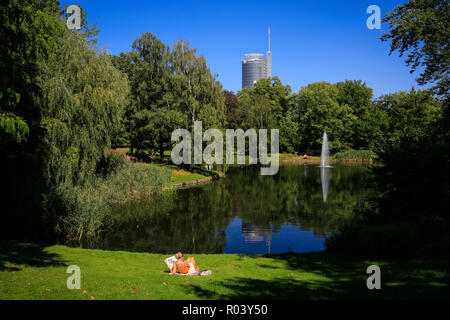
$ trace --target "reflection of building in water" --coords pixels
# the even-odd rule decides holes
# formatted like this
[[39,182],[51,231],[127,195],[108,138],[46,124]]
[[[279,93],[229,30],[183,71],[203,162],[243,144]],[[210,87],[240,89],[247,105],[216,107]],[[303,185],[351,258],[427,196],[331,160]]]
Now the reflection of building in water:
[[242,222],[242,233],[246,242],[261,242],[265,240],[266,241],[267,249],[267,253],[270,254],[271,238],[272,233],[272,229],[270,228],[264,228],[264,229],[256,227],[254,224],[247,222]]

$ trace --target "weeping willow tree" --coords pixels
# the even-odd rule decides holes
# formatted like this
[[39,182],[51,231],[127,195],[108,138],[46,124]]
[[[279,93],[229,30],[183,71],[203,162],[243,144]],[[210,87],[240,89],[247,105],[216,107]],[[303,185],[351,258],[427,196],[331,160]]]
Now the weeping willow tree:
[[43,60],[40,65],[41,71],[38,81],[42,92],[41,127],[44,133],[39,148],[42,153],[42,177],[48,187],[47,192],[44,196],[44,220],[50,225],[54,226],[57,238],[65,241],[73,239],[96,238],[105,224],[109,209],[108,205],[97,192],[101,185],[97,172],[98,167],[102,160],[108,157],[112,137],[121,127],[121,120],[128,97],[129,86],[125,75],[113,66],[109,56],[105,53],[97,51],[84,36],[76,33],[68,33],[65,37],[60,38],[50,50],[48,59]]
[[0,152],[1,184],[5,192],[2,213],[3,220],[0,232],[2,238],[27,240],[38,239],[53,240],[56,221],[68,212],[63,211],[64,194],[58,193],[62,186],[68,190],[85,185],[93,178],[111,143],[111,137],[118,127],[126,101],[128,86],[126,77],[113,66],[108,55],[98,50],[91,38],[92,29],[88,26],[80,31],[70,32],[67,28],[57,1],[16,0],[0,3],[0,15],[2,22],[0,29],[0,72]]
[[42,72],[39,82],[43,93],[41,126],[45,131],[45,137],[42,141],[42,148],[45,153],[43,170],[45,179],[52,184],[66,183],[75,184],[84,184],[93,176],[97,164],[111,144],[111,137],[120,127],[120,120],[127,100],[128,88],[127,81],[124,75],[113,66],[108,55],[97,52],[82,36],[72,33],[57,41],[50,52],[49,58],[41,63]]

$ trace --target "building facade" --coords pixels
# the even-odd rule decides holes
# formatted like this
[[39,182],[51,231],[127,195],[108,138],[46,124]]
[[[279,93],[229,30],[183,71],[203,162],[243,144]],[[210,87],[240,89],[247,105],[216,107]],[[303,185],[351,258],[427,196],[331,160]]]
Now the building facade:
[[246,54],[244,59],[242,59],[242,88],[247,87],[251,88],[260,79],[266,77],[266,60],[262,54]]

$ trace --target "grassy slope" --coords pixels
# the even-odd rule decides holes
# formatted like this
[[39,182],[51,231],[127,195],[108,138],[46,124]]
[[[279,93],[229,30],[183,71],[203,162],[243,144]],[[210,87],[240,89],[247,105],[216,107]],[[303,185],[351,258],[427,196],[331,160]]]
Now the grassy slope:
[[172,169],[172,183],[177,183],[190,181],[203,179],[208,177],[203,175],[195,173],[191,173],[191,172],[180,169]]
[[[431,261],[409,261],[397,262],[360,260],[335,256],[329,253],[291,254],[264,256],[258,255],[194,254],[200,269],[209,269],[213,272],[212,276],[169,276],[163,260],[168,255],[83,249],[55,246],[45,247],[34,244],[20,244],[13,242],[3,242],[0,251],[0,299],[229,299],[252,298],[295,299],[339,299],[343,298],[364,299],[368,298],[393,299],[405,299],[410,298],[421,299],[449,298],[449,272],[448,261],[441,260]],[[371,264],[379,264],[382,274],[382,290],[367,290],[366,285],[367,275],[364,270]],[[78,265],[81,269],[81,290],[66,289],[66,269],[68,265]]]
[[[174,165],[165,165],[163,166],[169,167],[172,171],[172,183],[178,183],[198,180],[203,179],[208,177],[202,174],[194,173],[181,169]],[[125,155],[129,152],[129,148],[118,148],[114,150]],[[165,155],[168,160],[170,157],[170,151],[165,151]],[[149,164],[142,163],[142,165],[147,165]],[[155,164],[158,165],[162,165],[160,164]]]

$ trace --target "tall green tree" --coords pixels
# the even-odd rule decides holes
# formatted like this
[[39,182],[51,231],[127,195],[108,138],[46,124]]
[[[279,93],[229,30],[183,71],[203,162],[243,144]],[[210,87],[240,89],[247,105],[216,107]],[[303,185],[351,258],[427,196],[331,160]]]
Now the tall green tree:
[[268,79],[261,79],[251,88],[246,87],[238,92],[239,114],[243,128],[266,129],[280,129],[280,152],[294,152],[296,144],[298,127],[290,112],[292,102],[291,89],[289,85],[283,85],[279,78],[275,77]]
[[82,184],[91,178],[100,159],[111,145],[111,138],[118,129],[127,99],[128,89],[128,84],[124,75],[112,65],[110,58],[107,54],[98,52],[82,37],[75,33],[69,33],[64,37],[58,40],[49,52],[49,58],[41,63],[41,71],[38,81],[43,93],[41,112],[42,116],[41,126],[45,131],[45,138],[42,146],[43,150],[47,150],[44,165],[45,175],[52,184],[65,183]]
[[338,151],[349,145],[352,139],[352,133],[351,129],[357,118],[347,104],[340,105],[338,100],[339,98],[339,90],[335,85],[325,82],[317,82],[301,88],[295,99],[295,105],[293,109],[294,114],[299,126],[299,134],[302,151],[313,150],[319,151],[321,147],[323,133],[327,131],[330,146],[333,150]]
[[222,86],[217,80],[217,75],[212,73],[208,66],[204,57],[196,55],[197,49],[193,49],[187,41],[180,39],[178,42],[174,43],[172,53],[172,71],[175,76],[176,92],[180,110],[189,116],[191,127],[194,120],[202,120],[204,128],[224,128],[226,119],[226,115],[225,98],[222,92]]
[[[30,239],[44,234],[51,237],[46,240],[55,240],[52,236],[57,219],[65,214],[54,205],[63,201],[54,191],[63,183],[71,187],[75,184],[82,184],[94,177],[97,165],[101,160],[110,144],[111,134],[116,129],[128,88],[125,77],[112,65],[108,57],[94,48],[84,31],[69,32],[61,15],[61,9],[57,1],[13,0],[0,3],[0,14],[2,21],[0,28],[1,43],[0,64],[0,142],[2,150],[0,157],[0,167],[2,171],[2,184],[7,191],[2,235],[18,237],[22,234]],[[10,226],[21,224],[20,231]]]
[[346,80],[343,82],[337,82],[336,85],[338,89],[338,101],[339,105],[347,105],[356,119],[352,124],[351,133],[351,138],[348,142],[350,147],[355,149],[359,149],[363,148],[368,149],[373,149],[381,146],[383,133],[385,129],[385,122],[386,116],[378,106],[372,104],[373,92],[372,88],[367,87],[366,83],[359,80]]
[[35,135],[34,125],[39,121],[39,115],[36,109],[36,102],[35,97],[39,95],[39,89],[35,82],[38,72],[38,60],[45,55],[55,38],[63,33],[64,29],[59,22],[57,16],[59,11],[58,2],[54,1],[43,2],[35,0],[23,1],[13,0],[11,1],[3,1],[0,5],[0,35],[2,40],[0,44],[0,141],[3,150],[2,155],[12,157],[20,151],[22,147],[17,145],[24,142],[30,134]]
[[221,85],[216,79],[216,75],[212,75],[205,59],[196,55],[196,49],[192,49],[187,41],[181,40],[175,43],[172,50],[151,33],[146,32],[133,43],[133,50],[127,54],[122,54],[114,59],[115,63],[123,72],[127,73],[131,84],[130,105],[127,109],[126,118],[128,124],[131,147],[152,153],[159,152],[162,159],[165,150],[169,149],[172,145],[170,132],[178,128],[193,128],[193,121],[199,120],[203,122],[203,128],[223,128],[225,124],[226,107]]
[[[239,102],[248,110],[252,104],[252,100],[255,100],[255,108],[260,109],[265,113],[266,122],[262,123],[263,127],[268,129],[277,127],[279,122],[283,117],[284,115],[289,109],[291,89],[289,85],[283,85],[279,78],[275,76],[275,77],[268,79],[265,78],[261,79],[251,88],[246,87],[238,92]],[[248,115],[243,116],[243,121],[247,123],[247,125],[261,120],[256,119],[254,120],[247,117],[252,114],[245,110],[240,110]],[[261,106],[264,101],[268,103],[266,111]],[[257,106],[256,102],[258,102],[259,106]]]

